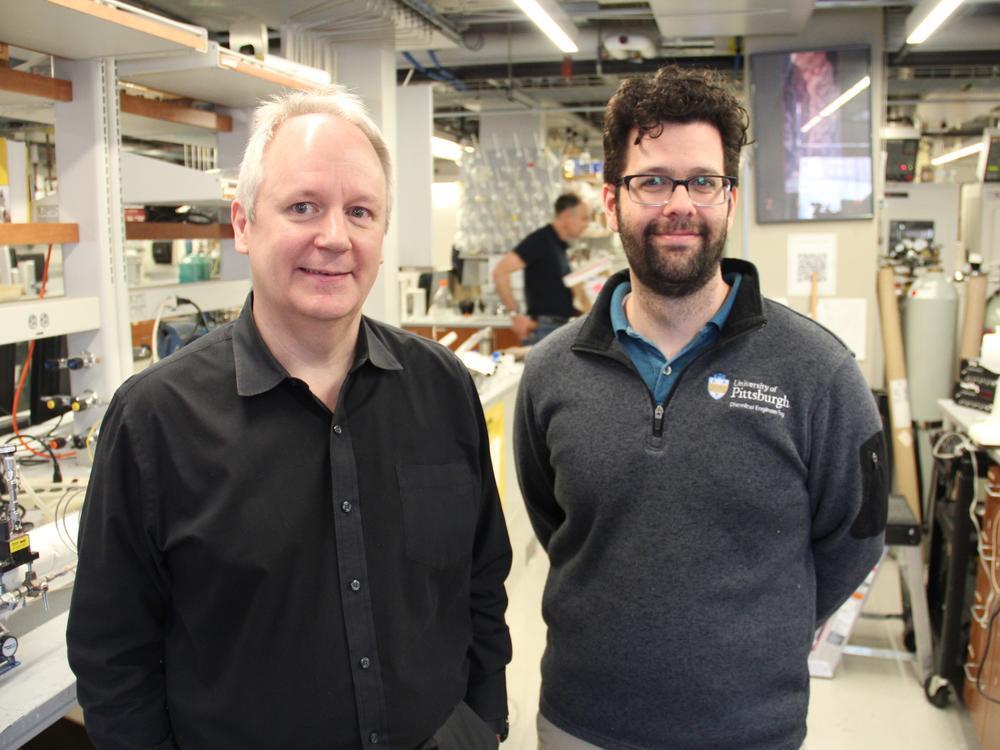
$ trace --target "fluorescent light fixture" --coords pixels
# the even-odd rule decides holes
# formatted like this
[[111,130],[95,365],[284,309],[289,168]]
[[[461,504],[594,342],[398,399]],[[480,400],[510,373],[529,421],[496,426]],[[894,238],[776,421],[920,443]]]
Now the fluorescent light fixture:
[[870,86],[871,80],[870,76],[865,76],[855,84],[847,91],[820,111],[820,116],[827,117]]
[[432,136],[431,143],[433,157],[457,162],[461,158],[463,151],[461,146],[455,142],[447,139],[436,136]]
[[978,142],[976,143],[942,155],[931,160],[932,165],[937,166],[969,156],[979,153],[984,147],[984,142]]
[[915,45],[925,42],[964,0],[941,0],[918,25],[906,39],[906,44]]
[[824,118],[828,117],[845,104],[870,86],[871,82],[870,76],[865,76],[850,88],[821,110],[818,116],[814,117],[799,129],[802,133],[806,133],[821,122]]
[[814,127],[821,122],[824,118],[820,116],[815,116],[800,128],[800,132],[805,133],[812,129]]
[[514,0],[515,3],[536,26],[564,53],[575,53],[579,51],[578,46],[571,40],[567,34],[539,4],[536,0]]

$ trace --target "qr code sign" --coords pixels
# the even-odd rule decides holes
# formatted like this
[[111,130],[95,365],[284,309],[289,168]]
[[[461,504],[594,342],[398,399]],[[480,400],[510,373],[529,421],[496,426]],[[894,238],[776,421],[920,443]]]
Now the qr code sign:
[[806,283],[810,282],[814,273],[816,274],[818,282],[823,282],[827,280],[828,276],[828,269],[829,255],[825,253],[800,253],[797,257],[798,262],[797,267],[796,281],[800,283]]

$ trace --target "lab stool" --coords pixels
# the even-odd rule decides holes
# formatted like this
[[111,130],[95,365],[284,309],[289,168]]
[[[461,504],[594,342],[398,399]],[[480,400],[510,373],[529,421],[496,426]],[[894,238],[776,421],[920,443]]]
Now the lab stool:
[[922,531],[904,496],[890,493],[888,500],[888,513],[885,534],[886,545],[894,555],[899,565],[901,583],[905,588],[905,593],[908,597],[915,645],[915,656],[908,652],[848,645],[844,649],[844,653],[898,660],[915,660],[921,685],[933,672],[933,642],[924,577],[921,547]]

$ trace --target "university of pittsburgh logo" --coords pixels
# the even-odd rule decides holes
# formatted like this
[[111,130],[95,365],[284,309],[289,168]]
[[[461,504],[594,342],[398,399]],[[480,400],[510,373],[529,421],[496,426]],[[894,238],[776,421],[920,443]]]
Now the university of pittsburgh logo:
[[707,388],[708,393],[713,399],[718,400],[722,399],[727,393],[729,389],[730,382],[724,373],[717,373],[709,376]]

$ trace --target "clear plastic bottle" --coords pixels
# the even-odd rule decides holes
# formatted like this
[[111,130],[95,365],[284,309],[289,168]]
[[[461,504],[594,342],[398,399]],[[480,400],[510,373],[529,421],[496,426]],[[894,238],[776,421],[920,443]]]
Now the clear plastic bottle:
[[445,319],[451,316],[452,312],[453,300],[449,287],[447,279],[440,279],[438,283],[438,287],[432,298],[430,309],[430,314],[432,318],[439,319]]

